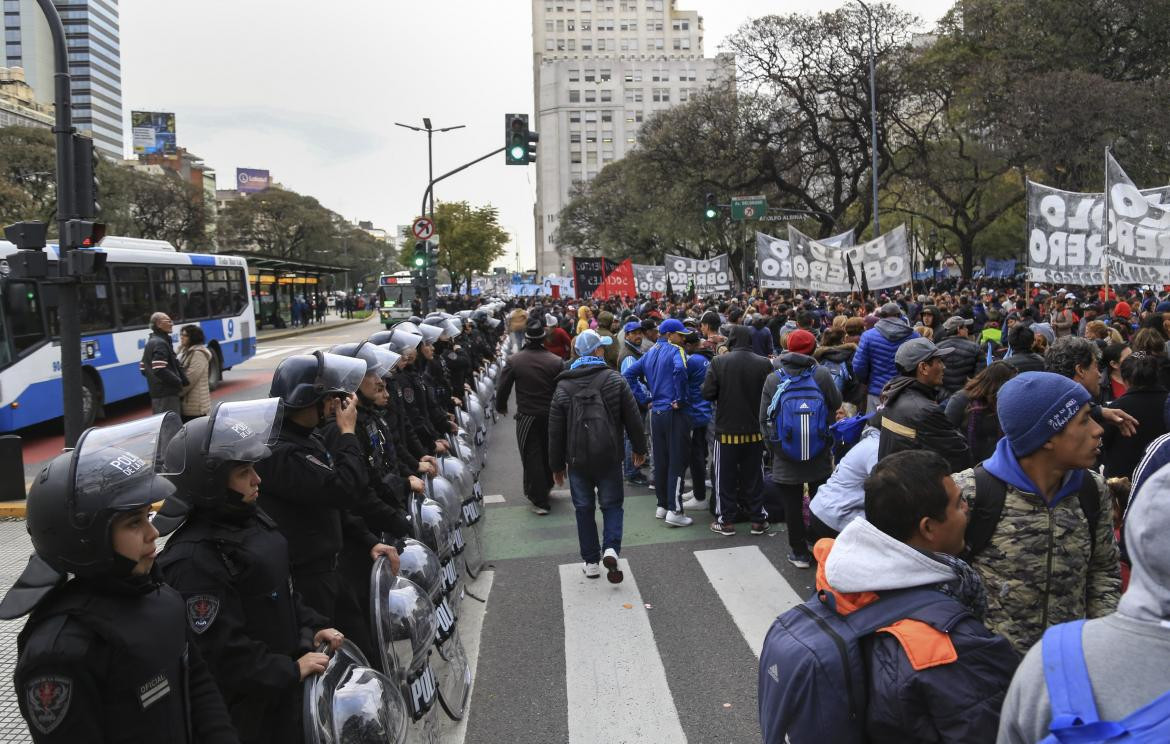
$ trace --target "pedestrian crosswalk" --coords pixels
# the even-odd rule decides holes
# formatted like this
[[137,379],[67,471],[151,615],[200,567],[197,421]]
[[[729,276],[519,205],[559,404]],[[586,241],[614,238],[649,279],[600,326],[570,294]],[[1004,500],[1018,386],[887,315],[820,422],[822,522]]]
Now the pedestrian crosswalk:
[[264,344],[259,349],[252,359],[266,359],[278,356],[289,356],[300,353],[306,353],[319,347],[318,346],[292,345],[271,345]]
[[[550,563],[539,559],[509,560],[495,567],[495,585],[487,605],[479,648],[489,655],[480,660],[465,741],[534,742],[684,744],[688,742],[748,742],[758,740],[756,689],[757,662],[765,635],[776,617],[811,594],[812,571],[796,573],[785,565],[782,542],[762,537],[759,542],[707,548],[714,542],[628,549],[620,562],[626,580],[618,585],[584,577],[581,562]],[[523,658],[493,650],[514,645],[525,651]],[[537,709],[541,723],[526,723]],[[526,628],[517,632],[517,618],[523,618]]]

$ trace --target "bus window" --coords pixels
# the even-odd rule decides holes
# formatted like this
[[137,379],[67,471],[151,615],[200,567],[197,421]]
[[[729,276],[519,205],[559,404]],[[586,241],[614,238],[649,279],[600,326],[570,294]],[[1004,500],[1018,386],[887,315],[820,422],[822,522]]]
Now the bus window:
[[189,321],[208,317],[207,304],[203,283],[203,269],[193,268],[195,269],[178,269],[180,291],[183,297],[184,310],[183,315],[184,320]]
[[153,296],[156,311],[166,312],[173,322],[178,323],[184,318],[181,306],[176,271],[173,267],[151,267],[150,272]]
[[45,329],[43,322],[38,289],[35,283],[29,282],[9,281],[4,290],[4,312],[7,316],[8,326],[11,331],[14,356],[19,356],[46,339]]
[[227,269],[230,281],[231,306],[229,312],[234,315],[238,315],[244,311],[248,304],[249,290],[246,279],[245,272],[241,269]]
[[79,287],[80,329],[82,333],[92,333],[111,330],[114,326],[114,321],[108,269],[104,269],[99,276],[84,278]]
[[228,272],[224,269],[205,270],[205,279],[210,306],[210,316],[215,317],[220,317],[231,314],[232,306],[230,295],[231,288],[228,281]]
[[154,311],[147,268],[138,266],[115,266],[113,271],[120,324],[122,328],[144,327],[149,325],[149,318]]

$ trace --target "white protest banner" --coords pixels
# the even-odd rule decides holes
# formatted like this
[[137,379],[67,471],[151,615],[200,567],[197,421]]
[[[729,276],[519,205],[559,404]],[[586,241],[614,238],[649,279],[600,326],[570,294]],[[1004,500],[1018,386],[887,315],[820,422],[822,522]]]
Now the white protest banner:
[[[1068,192],[1029,181],[1027,185],[1028,211],[1028,272],[1030,281],[1067,285],[1093,286],[1104,284],[1104,194]],[[1165,255],[1158,248],[1158,219],[1144,225],[1150,210],[1132,198],[1132,184],[1119,183],[1114,200],[1114,213],[1121,205],[1121,215],[1143,213],[1137,217],[1111,217],[1111,243],[1117,243],[1116,251],[1111,251],[1118,259],[1116,269],[1123,277],[1121,281],[1128,284],[1132,270],[1120,259],[1144,255]],[[1153,205],[1165,203],[1170,195],[1170,186],[1137,192]],[[1151,272],[1159,267],[1145,266],[1136,272]],[[1163,283],[1157,280],[1143,280],[1139,283]],[[1127,199],[1131,204],[1122,206]]]
[[1110,239],[1106,254],[1110,267],[1110,282],[1117,284],[1170,284],[1170,210],[1161,206],[1162,196],[1158,193],[1147,195],[1140,191],[1108,151],[1106,157],[1110,218]]
[[[758,283],[761,288],[771,288],[792,289],[789,241],[756,232],[756,262]],[[846,247],[854,245],[854,232],[853,229],[817,242],[834,247]],[[784,266],[787,262],[789,269],[786,273]]]
[[685,292],[693,279],[696,293],[701,294],[731,290],[731,276],[727,254],[721,254],[710,259],[696,259],[666,254],[664,263],[667,275],[675,292]]
[[[816,292],[847,293],[856,287],[851,287],[848,274],[848,261],[852,260],[858,286],[863,273],[870,290],[899,286],[910,281],[909,250],[905,225],[899,227],[865,244],[837,247],[813,239],[790,226],[787,244],[787,256],[778,260],[780,275],[777,281],[786,282],[794,289],[808,289]],[[775,242],[770,245],[773,252],[785,248]]]
[[653,292],[665,293],[666,287],[666,267],[658,266],[633,264],[635,287],[638,295],[648,295]]

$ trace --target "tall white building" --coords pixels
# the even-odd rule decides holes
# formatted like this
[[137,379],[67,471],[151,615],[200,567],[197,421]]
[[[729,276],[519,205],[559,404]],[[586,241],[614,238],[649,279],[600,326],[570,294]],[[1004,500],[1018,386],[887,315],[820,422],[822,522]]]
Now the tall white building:
[[[78,131],[91,133],[96,148],[108,157],[120,160],[124,154],[118,0],[53,0],[64,25],[72,85],[72,119]],[[43,14],[35,0],[3,0],[5,34],[4,67],[22,67],[38,102],[52,105],[54,99],[54,60],[51,36]]]
[[676,0],[533,0],[533,33],[535,121],[540,137],[537,164],[537,199],[535,211],[537,276],[570,270],[572,246],[559,246],[553,241],[560,210],[567,204],[573,183],[593,178],[604,165],[622,157],[636,144],[641,123],[655,111],[682,103],[704,86],[734,83],[734,60],[731,55],[703,58],[703,21],[696,11],[678,11]]

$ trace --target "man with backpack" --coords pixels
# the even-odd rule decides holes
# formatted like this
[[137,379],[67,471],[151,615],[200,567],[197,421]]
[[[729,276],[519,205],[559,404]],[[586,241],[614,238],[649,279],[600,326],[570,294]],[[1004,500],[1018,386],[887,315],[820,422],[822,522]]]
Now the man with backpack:
[[717,356],[711,361],[701,389],[703,399],[715,402],[715,426],[714,483],[716,520],[709,529],[719,534],[734,535],[737,516],[741,510],[750,514],[753,534],[766,533],[767,514],[764,507],[761,468],[763,441],[757,412],[762,388],[772,366],[770,360],[753,353],[751,341],[751,331],[748,327],[736,324],[727,329],[729,352]]
[[[605,565],[609,582],[618,584],[624,578],[618,563],[622,540],[624,491],[622,468],[623,431],[631,443],[635,465],[640,466],[645,459],[646,446],[641,414],[631,391],[619,373],[609,368],[598,351],[613,339],[600,337],[595,331],[587,330],[575,337],[574,348],[579,356],[569,369],[559,375],[549,410],[549,463],[558,486],[564,482],[567,470],[572,501],[575,509],[580,551],[586,577],[597,578],[600,574],[599,562]],[[600,506],[603,518],[603,539],[599,545],[595,515],[595,503]]]
[[[815,347],[815,339],[810,332],[798,328],[786,337],[788,350],[774,362],[774,372],[768,375],[760,396],[759,420],[771,456],[770,487],[777,489],[783,509],[790,550],[786,559],[797,568],[810,568],[812,560],[807,544],[803,513],[803,497],[806,484],[810,500],[814,498],[819,487],[829,478],[833,470],[830,428],[842,403],[841,395],[829,370],[817,364],[811,356]],[[752,534],[762,534],[753,521]]]
[[956,555],[963,549],[968,514],[945,459],[934,452],[904,451],[879,462],[865,482],[865,518],[855,518],[837,538],[818,541],[817,595],[778,617],[766,636],[759,660],[759,714],[764,743],[900,744],[934,742],[973,744],[992,741],[998,725],[1000,707],[1018,658],[1008,642],[987,630],[980,619],[987,602],[980,577]]
[[884,406],[880,423],[879,459],[903,450],[924,448],[937,452],[948,459],[954,472],[970,467],[970,451],[966,440],[946,417],[942,408],[937,402],[945,370],[944,358],[952,353],[952,349],[939,347],[925,337],[906,341],[897,351],[894,361],[900,373],[887,384],[882,394]]
[[979,571],[989,590],[988,627],[1008,638],[1021,654],[1037,642],[1048,626],[1079,619],[1101,617],[1115,610],[1120,592],[1119,556],[1113,530],[1112,497],[1094,471],[1103,431],[1090,415],[1091,396],[1081,384],[1052,372],[1023,372],[1003,385],[997,396],[997,414],[1004,434],[991,458],[954,476],[972,510],[966,537],[968,561]]
[[1055,734],[1062,741],[1094,742],[1117,741],[1136,742],[1170,742],[1170,678],[1165,671],[1170,664],[1170,590],[1165,577],[1170,574],[1170,553],[1166,549],[1165,537],[1170,527],[1170,468],[1162,468],[1141,487],[1141,500],[1132,504],[1124,527],[1133,567],[1128,588],[1113,613],[1097,619],[1067,623],[1048,628],[1041,642],[1032,647],[1019,667],[1004,702],[998,740],[1002,744],[1030,744]]

